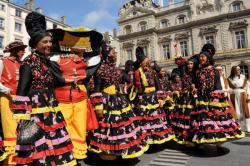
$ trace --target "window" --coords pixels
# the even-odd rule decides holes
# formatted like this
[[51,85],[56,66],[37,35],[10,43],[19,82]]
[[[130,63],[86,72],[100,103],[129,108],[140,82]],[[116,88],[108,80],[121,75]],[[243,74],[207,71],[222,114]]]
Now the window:
[[57,27],[57,25],[55,24],[53,24],[53,29],[56,29]]
[[241,10],[241,3],[237,2],[239,3],[236,3],[232,4],[232,10],[233,12],[237,12]]
[[126,27],[125,25],[124,32],[125,34],[129,34],[132,33],[132,29],[131,25],[127,25]]
[[188,55],[188,42],[186,41],[181,41],[180,43],[181,49],[181,53],[183,57],[187,57]]
[[0,36],[0,48],[3,48],[4,47],[3,44],[4,37],[2,36]]
[[207,36],[205,37],[206,43],[209,43],[215,45],[214,38],[214,36],[210,35],[212,36]]
[[0,18],[0,29],[4,29],[4,18]]
[[236,44],[236,48],[239,49],[246,48],[246,42],[245,33],[242,29],[242,31],[236,31],[235,34]]
[[161,29],[162,28],[164,28],[168,27],[169,22],[167,21],[169,20],[162,20],[160,24]]
[[3,11],[5,10],[5,5],[4,4],[0,4],[0,10]]
[[133,60],[132,55],[132,49],[129,49],[125,52],[127,52],[127,60]]
[[143,47],[142,47],[145,55],[148,56],[148,51],[147,46]]
[[16,22],[15,25],[15,31],[17,32],[21,32],[22,28],[22,24]]
[[186,21],[186,16],[182,15],[178,17],[177,22],[179,24],[184,24]]
[[241,73],[247,77],[245,78],[249,78],[249,73],[248,66],[246,65],[242,65],[240,66],[241,70]]
[[22,14],[21,10],[17,9],[16,10],[16,14],[15,12],[16,17],[21,17],[21,12]]
[[164,59],[170,59],[170,45],[168,44],[164,44],[163,47],[163,51]]
[[139,31],[145,31],[147,28],[147,22],[143,21],[144,22],[140,22],[139,25]]

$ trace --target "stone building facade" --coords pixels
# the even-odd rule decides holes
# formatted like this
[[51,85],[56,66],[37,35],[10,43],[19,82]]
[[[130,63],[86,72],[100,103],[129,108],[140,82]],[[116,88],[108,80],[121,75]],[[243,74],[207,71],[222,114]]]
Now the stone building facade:
[[142,46],[145,52],[152,60],[156,60],[163,67],[170,71],[175,67],[174,59],[177,54],[186,57],[191,56],[200,52],[202,46],[206,43],[211,43],[215,45],[217,52],[215,57],[216,63],[223,66],[227,75],[229,74],[232,66],[237,65],[241,66],[242,72],[249,77],[250,63],[250,0],[189,0],[181,1],[168,0],[168,4],[162,0],[155,1],[151,0],[133,0],[127,2],[120,8],[118,21],[119,27],[117,36],[120,44],[121,67],[129,59],[135,60],[135,50],[137,46]]
[[[25,25],[25,19],[28,13],[34,10],[40,13],[42,13],[42,8],[38,7],[39,8],[34,9],[34,0],[27,0],[27,3],[24,5],[19,5],[12,3],[8,0],[0,0],[0,57],[3,56],[3,50],[4,48],[7,44],[16,40],[21,40],[26,44],[28,44],[29,38],[29,36],[26,30]],[[50,29],[58,27],[58,28],[63,27],[68,27],[65,22],[66,17],[62,16],[60,21],[54,19],[49,17],[46,17],[47,24],[47,28]],[[27,48],[26,52],[29,53],[28,48]]]

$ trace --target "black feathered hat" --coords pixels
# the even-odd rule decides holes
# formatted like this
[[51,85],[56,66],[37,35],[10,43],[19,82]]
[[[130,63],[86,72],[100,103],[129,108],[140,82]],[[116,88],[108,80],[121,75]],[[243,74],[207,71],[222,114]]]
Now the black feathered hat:
[[214,45],[213,45],[209,43],[208,43],[203,46],[201,51],[204,52],[209,52],[211,56],[214,56],[216,51]]
[[139,64],[141,64],[144,59],[146,58],[146,55],[145,55],[142,47],[137,47],[136,50],[136,62]]
[[42,15],[36,12],[31,12],[26,16],[25,23],[26,29],[30,37],[29,44],[30,47],[35,48],[37,43],[44,37],[47,36],[51,36],[51,34],[50,33],[46,31],[46,23],[45,16]]
[[155,60],[154,63],[153,69],[158,73],[160,73],[161,69],[161,68],[156,62]]

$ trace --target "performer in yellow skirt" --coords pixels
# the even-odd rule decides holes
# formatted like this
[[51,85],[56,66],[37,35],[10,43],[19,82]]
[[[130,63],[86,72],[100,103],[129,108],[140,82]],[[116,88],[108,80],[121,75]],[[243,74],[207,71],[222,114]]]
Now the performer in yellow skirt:
[[[15,151],[16,141],[16,134],[17,122],[11,117],[13,117],[13,113],[11,112],[9,104],[10,104],[11,95],[15,95],[16,93],[19,75],[20,61],[20,60],[23,56],[25,52],[25,47],[26,49],[27,45],[24,45],[22,41],[17,41],[11,43],[7,45],[4,51],[6,53],[10,53],[10,56],[6,57],[1,60],[0,61],[0,83],[1,101],[1,120],[3,131],[4,138],[3,143],[6,153],[11,156],[9,157],[11,158]],[[8,163],[11,164],[11,162]]]

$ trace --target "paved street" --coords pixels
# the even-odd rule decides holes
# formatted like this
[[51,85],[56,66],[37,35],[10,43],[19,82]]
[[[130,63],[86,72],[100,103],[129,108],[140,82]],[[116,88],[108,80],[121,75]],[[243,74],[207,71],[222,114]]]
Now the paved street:
[[190,148],[185,148],[182,146],[178,145],[171,141],[163,145],[157,146],[152,146],[149,151],[137,160],[132,161],[120,160],[115,161],[111,162],[105,162],[100,160],[93,157],[85,161],[85,163],[81,165],[87,166],[91,165],[96,166],[100,165],[105,166],[133,166],[131,165],[140,166],[249,166],[250,160],[250,134],[246,138],[239,140],[225,143],[222,145],[223,149],[221,152],[217,152],[217,148],[212,145],[206,145],[204,149]]

